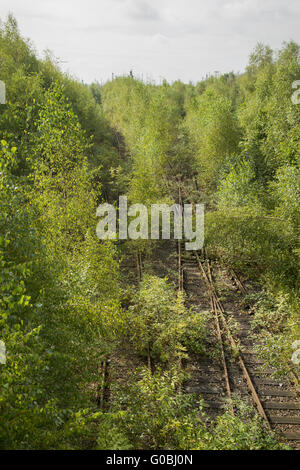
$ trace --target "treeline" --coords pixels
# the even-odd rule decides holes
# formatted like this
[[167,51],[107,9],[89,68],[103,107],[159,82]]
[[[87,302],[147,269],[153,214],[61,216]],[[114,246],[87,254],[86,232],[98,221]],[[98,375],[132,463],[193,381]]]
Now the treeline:
[[[6,104],[0,107],[1,152],[0,157],[0,330],[7,352],[6,364],[0,364],[0,447],[5,449],[56,448],[185,448],[275,448],[279,446],[242,403],[240,413],[233,418],[228,411],[217,421],[213,431],[208,432],[192,402],[180,388],[184,377],[178,361],[190,350],[204,353],[205,316],[187,310],[183,299],[166,280],[146,275],[138,288],[127,287],[119,267],[121,257],[137,251],[147,258],[155,244],[139,240],[121,244],[110,241],[100,242],[96,236],[96,206],[103,201],[115,202],[119,194],[127,194],[129,201],[147,204],[177,201],[179,184],[185,199],[206,204],[206,247],[210,255],[262,285],[265,291],[249,301],[258,304],[257,328],[267,324],[270,341],[264,358],[280,365],[284,373],[290,365],[291,342],[299,337],[299,175],[300,107],[291,102],[292,83],[300,77],[299,48],[295,43],[288,43],[277,55],[265,46],[257,46],[244,75],[238,76],[231,73],[193,85],[178,82],[157,86],[143,83],[131,76],[118,78],[101,86],[96,83],[88,86],[61,72],[55,59],[48,53],[44,59],[38,58],[32,45],[21,37],[15,19],[11,16],[0,28],[0,79],[6,83]],[[111,408],[105,413],[98,407],[101,390],[101,363],[127,340],[133,353],[143,361],[144,367],[123,387],[115,386]],[[157,366],[156,373],[150,372],[153,360]]]
[[232,73],[210,78],[195,85],[176,82],[171,85],[165,82],[160,86],[147,85],[130,77],[117,78],[103,87],[102,96],[104,110],[110,122],[124,137],[132,159],[132,171],[128,182],[129,194],[132,199],[146,203],[168,200],[178,201],[177,189],[180,177],[185,181],[182,188],[184,200],[206,204],[205,231],[205,246],[210,256],[219,259],[227,266],[246,276],[260,286],[259,293],[248,300],[258,313],[257,327],[262,324],[268,341],[264,359],[282,373],[291,369],[299,378],[299,368],[290,361],[293,352],[292,343],[300,336],[299,305],[299,264],[300,176],[299,164],[300,136],[300,106],[297,102],[294,83],[300,78],[299,46],[291,41],[276,52],[259,43],[251,55],[245,73],[239,76]]

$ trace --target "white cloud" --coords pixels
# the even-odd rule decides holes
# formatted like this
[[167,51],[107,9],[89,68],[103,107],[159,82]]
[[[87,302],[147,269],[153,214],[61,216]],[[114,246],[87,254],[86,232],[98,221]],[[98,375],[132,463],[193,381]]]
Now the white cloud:
[[197,81],[208,72],[219,70],[223,72],[232,70],[241,71],[246,65],[250,52],[258,41],[265,42],[277,49],[284,40],[294,39],[300,43],[300,31],[299,24],[300,0],[217,0],[135,0],[42,0],[28,0],[24,2],[17,0],[1,0],[0,15],[2,20],[10,10],[17,18],[22,34],[32,39],[39,52],[49,48],[66,63],[62,66],[86,81],[106,79],[111,77],[111,73],[127,73],[131,68],[138,74],[150,75],[154,78],[165,77],[170,80],[179,79]]
[[159,18],[159,12],[148,3],[146,1],[142,0],[128,0],[125,6],[127,10],[127,13],[128,17],[138,21],[149,21],[158,20]]

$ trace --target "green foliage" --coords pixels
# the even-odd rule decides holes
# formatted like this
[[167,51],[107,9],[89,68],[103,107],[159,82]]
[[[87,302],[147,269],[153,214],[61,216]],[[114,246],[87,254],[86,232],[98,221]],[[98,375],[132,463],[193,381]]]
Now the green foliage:
[[54,175],[61,172],[67,172],[73,169],[76,163],[83,163],[84,152],[89,148],[84,133],[82,130],[77,117],[71,109],[72,108],[63,94],[63,90],[59,83],[57,83],[47,91],[44,96],[45,102],[40,108],[37,124],[37,133],[35,136],[35,142],[36,154],[39,158],[39,163],[42,161],[51,169]]
[[[0,441],[0,447],[6,449],[29,448],[35,445],[43,445],[47,439],[47,433],[60,418],[60,412],[56,407],[54,401],[49,398],[45,392],[45,388],[41,381],[42,374],[48,369],[49,363],[48,357],[41,339],[41,325],[34,326],[30,321],[40,307],[28,291],[27,285],[32,275],[32,256],[28,260],[28,250],[35,245],[34,234],[30,233],[24,239],[20,239],[24,230],[31,231],[27,219],[31,217],[30,210],[22,205],[23,195],[20,188],[16,187],[16,178],[11,174],[15,164],[16,148],[9,149],[6,142],[2,139],[0,153],[0,201],[1,205],[0,232],[0,327],[1,337],[6,346],[7,353],[6,364],[1,365],[0,386],[0,406],[1,412]],[[28,243],[22,259],[19,252],[26,243]]]
[[212,87],[207,89],[204,93],[192,100],[187,109],[187,114],[185,119],[185,123],[191,143],[193,151],[195,154],[197,172],[200,185],[208,191],[216,187],[220,173],[227,160],[233,156],[237,151],[239,132],[236,116],[233,112],[231,100]]
[[286,293],[277,290],[269,286],[269,291],[267,291],[255,302],[256,314],[252,322],[252,326],[253,330],[256,334],[258,342],[256,349],[258,355],[264,362],[263,368],[268,367],[273,367],[275,376],[289,378],[292,372],[299,382],[300,376],[300,366],[291,362],[293,351],[292,345],[294,341],[298,340],[300,334],[299,321],[299,299],[293,299]]
[[[7,103],[0,108],[0,335],[7,348],[7,364],[0,364],[0,447],[6,449],[97,448],[101,449],[166,448],[179,449],[272,449],[281,448],[244,403],[239,403],[234,417],[227,411],[206,428],[192,399],[183,391],[179,360],[191,352],[206,354],[207,318],[205,313],[186,308],[184,294],[176,292],[165,279],[145,274],[126,311],[122,306],[119,260],[122,252],[150,255],[154,244],[139,240],[122,244],[98,241],[95,233],[96,207],[103,199],[113,203],[125,191],[130,201],[147,204],[177,201],[180,180],[183,199],[206,203],[206,244],[209,253],[216,255],[228,265],[265,285],[268,295],[258,303],[254,327],[259,339],[265,339],[258,354],[281,375],[291,372],[299,378],[299,369],[291,363],[292,343],[299,338],[299,190],[300,108],[291,101],[293,83],[300,75],[299,46],[292,42],[284,45],[277,55],[267,46],[259,44],[251,56],[245,74],[238,76],[231,73],[186,85],[179,81],[171,85],[164,81],[162,85],[145,84],[131,76],[118,78],[101,86],[97,83],[88,86],[62,73],[55,58],[48,51],[42,61],[38,59],[30,42],[22,38],[12,15],[0,28],[1,79],[6,83]],[[129,337],[132,354],[147,356],[157,368],[153,376],[149,368],[139,371],[124,388],[117,386],[111,409],[104,413],[95,410],[100,385],[99,364]]]
[[194,312],[190,309],[186,318],[185,323],[185,328],[182,337],[182,343],[186,348],[188,352],[193,352],[197,354],[204,354],[208,353],[205,343],[207,337],[208,331],[207,324],[208,326],[208,312]]
[[[124,387],[117,391],[113,411],[105,418],[110,424],[110,428],[105,422],[104,429],[108,429],[114,449],[118,444],[120,449],[132,448],[137,449],[226,450],[263,450],[287,449],[287,446],[278,443],[273,433],[266,428],[262,420],[249,404],[238,399],[234,400],[235,413],[233,417],[229,409],[212,421],[211,426],[205,425],[205,415],[201,398],[198,410],[195,406],[193,397],[181,391],[180,385],[185,376],[173,369],[163,372],[159,369],[152,375],[150,371],[146,369],[137,370],[131,381]],[[103,428],[100,432],[101,448],[107,448]]]
[[174,369],[163,372],[159,369],[153,376],[147,368],[137,371],[132,381],[118,393],[116,401],[118,425],[121,432],[127,436],[134,449],[192,449],[204,425],[199,418],[199,411],[194,407],[192,398],[178,389],[183,377]]
[[140,289],[133,299],[133,305],[130,309],[129,324],[130,336],[131,340],[139,352],[145,355],[149,352],[150,356],[157,360],[164,362],[166,361],[171,362],[186,355],[186,346],[200,352],[204,352],[204,340],[206,329],[206,316],[202,314],[192,312],[186,309],[184,303],[184,297],[181,291],[176,294],[172,286],[164,279],[150,275],[145,275],[140,285]]
[[109,413],[103,416],[103,419],[98,429],[97,444],[97,450],[129,450],[134,449],[128,438],[125,432],[120,430],[122,428],[119,424],[119,413],[117,412],[115,413]]
[[156,203],[166,200],[166,193],[168,193],[167,199],[173,196],[169,186],[170,182],[180,174],[190,174],[193,163],[193,158],[187,148],[187,138],[181,122],[182,114],[182,98],[179,93],[168,84],[158,87],[144,84],[129,77],[120,77],[115,80],[106,84],[103,90],[103,105],[112,125],[123,135],[132,160],[132,172],[129,184],[129,197],[131,201],[147,204]]
[[246,403],[238,399],[234,401],[235,409],[235,413],[233,417],[229,409],[223,414],[217,417],[213,424],[213,428],[205,447],[208,450],[277,450],[282,449],[288,450],[287,446],[278,442],[274,434],[267,429],[259,415],[253,412],[253,407]]
[[[71,433],[68,423],[79,427],[85,408],[95,407],[96,390],[99,379],[98,367],[102,357],[113,349],[124,325],[123,313],[119,301],[119,267],[116,248],[111,242],[101,243],[95,235],[96,207],[100,195],[99,160],[91,164],[91,155],[97,143],[97,153],[106,145],[106,152],[115,153],[109,128],[89,90],[85,96],[90,98],[88,111],[83,105],[85,87],[72,85],[49,58],[43,63],[37,60],[30,45],[20,37],[15,20],[11,17],[0,31],[1,69],[7,88],[8,103],[1,107],[0,129],[3,136],[0,149],[0,291],[0,335],[7,348],[7,364],[1,364],[0,404],[1,412],[0,439],[2,448],[8,449],[57,448],[63,445],[67,448],[78,448],[85,445],[81,434]],[[93,120],[93,110],[99,118],[97,122],[103,129],[98,131],[97,142],[93,142],[88,117]],[[85,432],[92,435],[92,424],[85,424]],[[109,174],[109,161],[104,159],[105,171]],[[68,98],[73,91],[71,104]]]
[[285,219],[287,223],[291,225],[291,230],[298,230],[300,223],[300,169],[294,166],[283,166],[278,169],[274,180],[270,184],[270,190],[273,198],[274,210],[274,215],[281,219]]
[[232,167],[231,170],[226,177],[222,179],[216,196],[219,209],[224,210],[230,208],[255,205],[259,205],[260,188],[255,178],[255,173],[251,167],[250,163],[244,159],[238,162],[235,167]]

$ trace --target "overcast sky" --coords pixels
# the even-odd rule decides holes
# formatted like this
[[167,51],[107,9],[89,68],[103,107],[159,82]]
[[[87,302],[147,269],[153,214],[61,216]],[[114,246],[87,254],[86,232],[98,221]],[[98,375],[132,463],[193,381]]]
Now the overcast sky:
[[247,63],[250,52],[258,41],[266,43],[277,49],[283,42],[292,39],[300,43],[300,0],[25,0],[1,0],[0,9],[0,16],[3,21],[10,11],[17,18],[21,32],[25,37],[29,37],[40,55],[46,49],[50,49],[61,61],[62,68],[78,78],[87,82],[106,80],[114,74],[128,73],[130,69],[138,76],[158,81],[163,77],[170,81],[180,79],[186,82],[200,80],[206,73],[236,71],[243,71]]

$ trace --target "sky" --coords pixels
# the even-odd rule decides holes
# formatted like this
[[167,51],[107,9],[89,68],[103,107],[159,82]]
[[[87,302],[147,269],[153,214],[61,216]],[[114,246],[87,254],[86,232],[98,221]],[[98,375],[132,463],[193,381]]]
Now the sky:
[[50,49],[60,62],[61,68],[75,77],[88,83],[95,81],[103,82],[115,75],[128,74],[131,69],[135,75],[146,80],[159,82],[164,78],[171,82],[180,79],[185,82],[197,82],[206,75],[217,71],[223,73],[232,71],[241,72],[245,69],[250,54],[258,41],[268,44],[275,49],[279,49],[284,41],[294,40],[300,44],[300,0],[122,0],[1,0],[0,9],[0,18],[4,21],[10,11],[16,17],[22,35],[30,39],[41,58],[44,51]]

